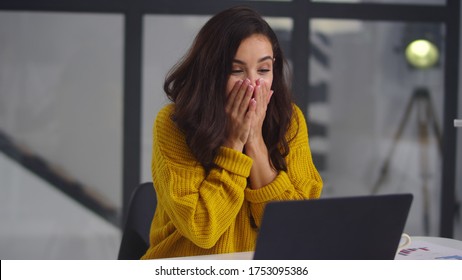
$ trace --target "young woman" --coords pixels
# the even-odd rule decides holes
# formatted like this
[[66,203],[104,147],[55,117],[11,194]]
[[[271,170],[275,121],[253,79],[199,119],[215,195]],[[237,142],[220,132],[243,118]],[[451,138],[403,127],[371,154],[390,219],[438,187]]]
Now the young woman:
[[158,113],[153,130],[152,176],[158,199],[157,207],[151,228],[150,246],[143,258],[159,258],[250,251],[254,248],[265,205],[269,201],[319,198],[322,188],[322,180],[313,163],[308,141],[307,127],[302,112],[292,101],[285,74],[285,59],[275,34],[259,14],[247,7],[234,7],[212,17],[201,29],[188,53],[169,73],[164,84],[164,90],[173,103],[166,106]]

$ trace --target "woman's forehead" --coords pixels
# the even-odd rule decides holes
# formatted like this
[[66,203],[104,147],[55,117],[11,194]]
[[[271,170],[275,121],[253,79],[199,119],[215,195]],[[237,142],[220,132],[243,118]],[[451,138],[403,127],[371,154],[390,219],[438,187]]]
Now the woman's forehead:
[[249,37],[243,40],[240,44],[235,56],[235,60],[239,61],[244,62],[248,60],[260,62],[268,59],[272,60],[273,54],[272,45],[267,37],[263,35],[257,34]]

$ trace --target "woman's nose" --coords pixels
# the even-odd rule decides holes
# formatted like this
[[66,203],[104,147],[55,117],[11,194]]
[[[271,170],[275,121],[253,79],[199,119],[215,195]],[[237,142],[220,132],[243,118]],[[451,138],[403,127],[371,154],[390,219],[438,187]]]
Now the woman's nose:
[[250,80],[250,85],[255,86],[257,85],[257,81],[259,78],[258,76],[253,74],[249,74],[247,78]]

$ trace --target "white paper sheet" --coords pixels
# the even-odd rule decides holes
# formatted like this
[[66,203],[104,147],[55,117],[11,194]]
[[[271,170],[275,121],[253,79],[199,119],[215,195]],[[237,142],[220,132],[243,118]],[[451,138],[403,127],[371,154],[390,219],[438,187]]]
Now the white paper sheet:
[[433,260],[437,259],[446,260],[462,260],[462,250],[460,250],[428,242],[415,240],[417,241],[412,241],[411,245],[399,251],[396,255],[395,260]]

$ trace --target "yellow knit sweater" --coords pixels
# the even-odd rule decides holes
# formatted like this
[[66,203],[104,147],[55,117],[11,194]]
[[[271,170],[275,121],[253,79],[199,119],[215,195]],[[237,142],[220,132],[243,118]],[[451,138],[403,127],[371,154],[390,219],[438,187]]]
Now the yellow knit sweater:
[[222,146],[214,161],[218,167],[211,170],[207,176],[201,166],[192,154],[186,144],[184,135],[171,119],[174,104],[164,106],[157,116],[153,130],[154,137],[153,142],[152,170],[153,182],[156,190],[158,201],[150,232],[150,247],[142,259],[225,253],[254,250],[258,230],[254,227],[260,225],[265,204],[273,200],[285,200],[319,198],[322,188],[322,180],[313,163],[308,143],[308,133],[304,117],[299,108],[295,106],[294,115],[287,137],[297,136],[289,143],[290,153],[286,158],[288,172],[280,171],[273,182],[257,190],[246,187],[252,164],[252,159],[240,152]]

